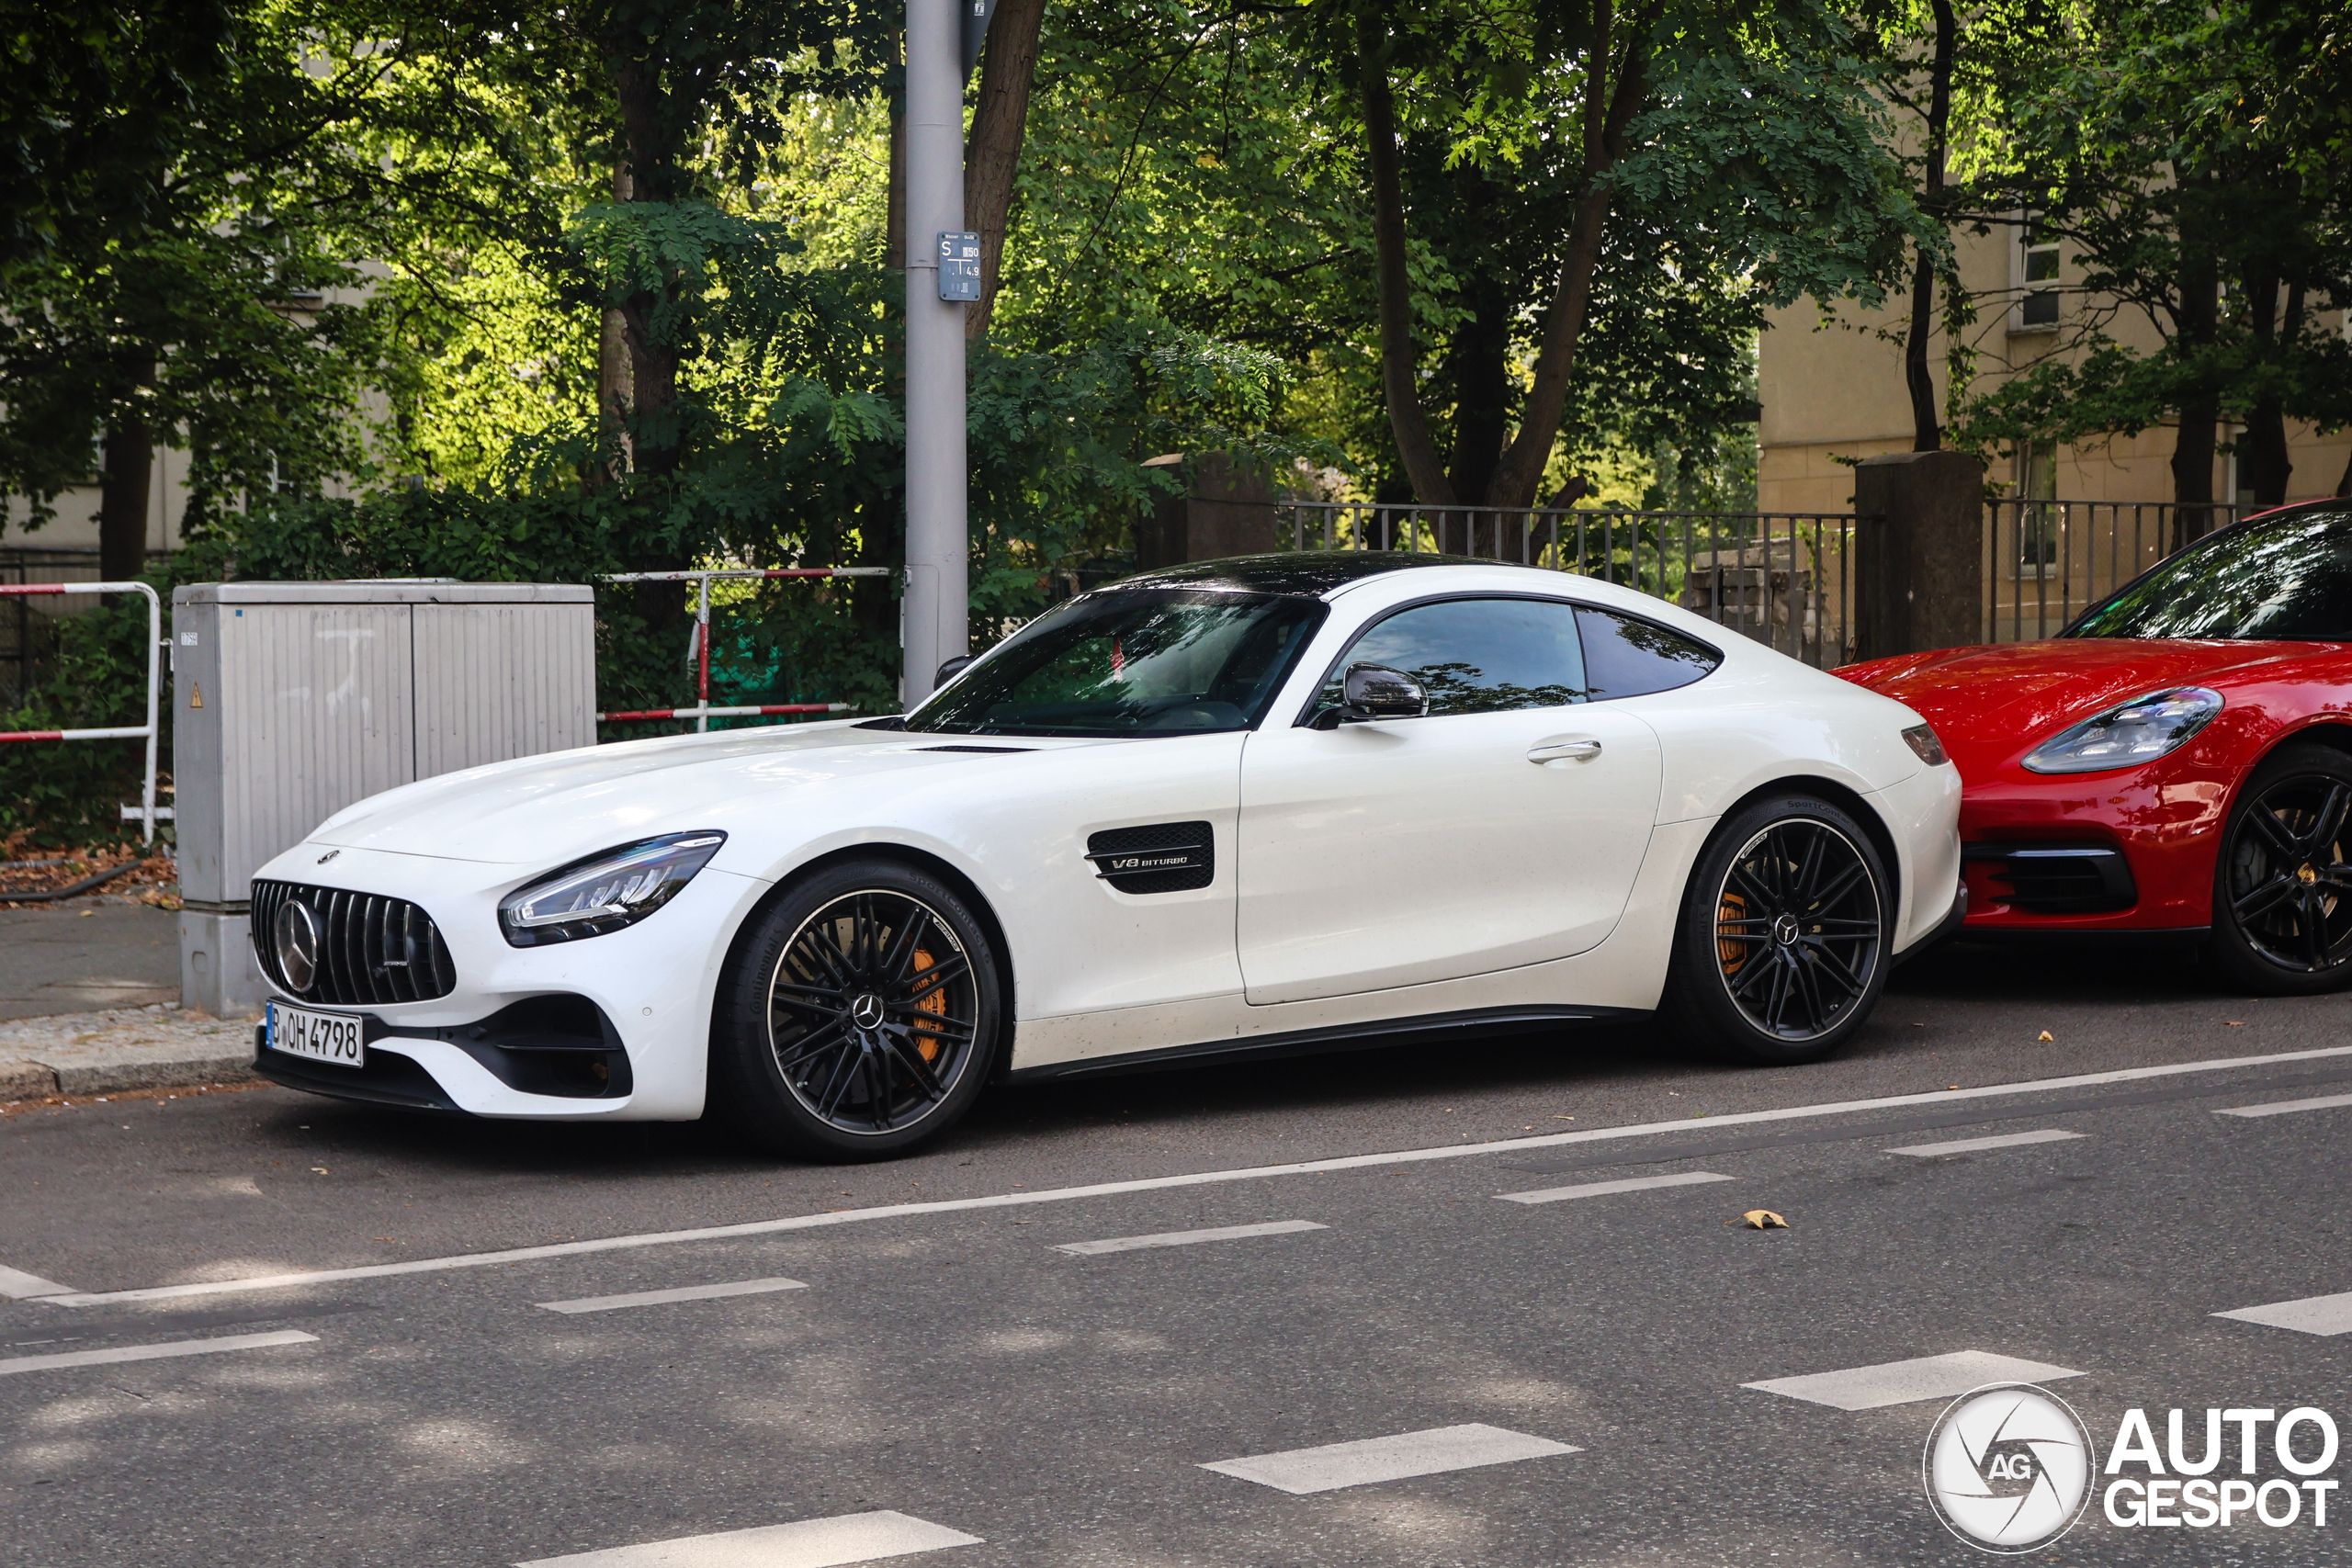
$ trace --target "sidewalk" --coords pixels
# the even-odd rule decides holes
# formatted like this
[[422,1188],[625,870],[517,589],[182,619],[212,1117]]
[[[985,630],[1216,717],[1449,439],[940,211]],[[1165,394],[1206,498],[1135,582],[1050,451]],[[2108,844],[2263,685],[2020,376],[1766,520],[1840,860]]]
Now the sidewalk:
[[50,906],[0,909],[0,1100],[243,1081],[252,1077],[252,1021],[226,1021],[179,1010],[177,925],[174,914],[105,893]]
[[78,1013],[0,1022],[0,1100],[32,1099],[56,1094],[88,1094],[234,1082],[252,1078],[254,1019],[229,1021],[162,1006]]

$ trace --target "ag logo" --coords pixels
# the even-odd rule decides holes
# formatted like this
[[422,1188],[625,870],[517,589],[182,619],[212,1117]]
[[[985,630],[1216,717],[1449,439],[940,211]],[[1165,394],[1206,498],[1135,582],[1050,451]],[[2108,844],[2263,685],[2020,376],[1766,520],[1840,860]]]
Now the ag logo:
[[1925,1489],[1939,1518],[1962,1540],[1986,1551],[2009,1554],[2033,1551],[2054,1542],[2077,1521],[2089,1501],[2096,1459],[2086,1429],[2067,1405],[2043,1389],[2027,1384],[1995,1384],[1963,1394],[1941,1415],[1928,1437],[1923,1460]]

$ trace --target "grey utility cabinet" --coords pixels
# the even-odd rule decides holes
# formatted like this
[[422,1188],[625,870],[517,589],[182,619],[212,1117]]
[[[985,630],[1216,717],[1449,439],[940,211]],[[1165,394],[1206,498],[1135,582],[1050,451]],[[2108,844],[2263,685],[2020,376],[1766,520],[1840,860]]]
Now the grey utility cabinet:
[[255,871],[342,807],[388,788],[455,770],[595,742],[593,590],[586,586],[390,580],[292,583],[201,583],[176,589],[173,598],[174,773],[181,891],[180,939],[183,1005],[232,1017],[254,1010],[266,994],[252,955],[247,919],[249,884]]

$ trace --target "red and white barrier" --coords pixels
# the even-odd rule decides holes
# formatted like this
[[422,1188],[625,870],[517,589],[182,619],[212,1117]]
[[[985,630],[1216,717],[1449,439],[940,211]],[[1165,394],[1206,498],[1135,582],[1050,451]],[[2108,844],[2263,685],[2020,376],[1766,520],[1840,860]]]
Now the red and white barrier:
[[802,579],[886,577],[888,568],[760,569],[723,569],[612,574],[600,580],[608,582],[662,581],[693,581],[698,585],[696,613],[686,658],[697,665],[697,705],[693,707],[602,713],[596,715],[599,722],[693,718],[698,732],[707,732],[710,718],[854,711],[854,705],[837,703],[718,707],[709,706],[709,648],[710,585],[713,580]]
[[142,820],[142,842],[153,843],[156,820],[172,818],[172,809],[156,807],[161,659],[164,644],[159,596],[149,584],[133,581],[0,584],[0,596],[15,597],[60,594],[141,593],[147,600],[149,623],[146,724],[139,727],[92,728],[39,731],[0,732],[0,742],[63,741],[143,739],[146,742],[141,805],[137,810],[123,807],[124,818]]

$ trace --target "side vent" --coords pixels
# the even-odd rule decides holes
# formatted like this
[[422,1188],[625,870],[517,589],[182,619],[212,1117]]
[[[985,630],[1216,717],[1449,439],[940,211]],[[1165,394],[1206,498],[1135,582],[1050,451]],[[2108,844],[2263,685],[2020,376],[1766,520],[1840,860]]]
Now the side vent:
[[1192,890],[1207,887],[1214,879],[1213,829],[1207,820],[1109,829],[1090,836],[1086,858],[1095,866],[1097,875],[1120,892],[1141,895]]

